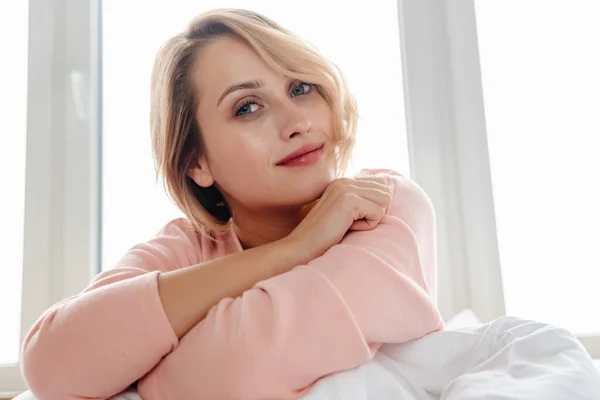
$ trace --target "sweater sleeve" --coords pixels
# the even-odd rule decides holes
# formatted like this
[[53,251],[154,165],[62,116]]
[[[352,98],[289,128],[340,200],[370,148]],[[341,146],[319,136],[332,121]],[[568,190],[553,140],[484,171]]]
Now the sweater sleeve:
[[162,360],[157,367],[140,382],[138,388],[143,398],[149,400],[162,400],[192,398],[237,399],[294,399],[306,392],[316,380],[331,373],[355,367],[370,360],[382,342],[406,342],[442,328],[443,323],[435,302],[435,219],[432,204],[420,187],[410,180],[394,173],[385,173],[389,184],[394,186],[394,195],[389,212],[374,230],[349,233],[341,243],[306,265],[299,266],[288,272],[261,282],[238,298],[226,298],[212,308],[206,318],[183,337],[178,348]]
[[178,345],[178,340],[166,316],[158,293],[157,278],[160,272],[199,263],[199,243],[185,219],[171,221],[152,241],[136,246],[129,251],[113,269],[103,272],[81,293],[57,303],[43,314],[30,330],[24,341],[21,358],[22,372],[28,386],[37,397],[45,400],[106,399],[124,390],[153,368],[161,359]]

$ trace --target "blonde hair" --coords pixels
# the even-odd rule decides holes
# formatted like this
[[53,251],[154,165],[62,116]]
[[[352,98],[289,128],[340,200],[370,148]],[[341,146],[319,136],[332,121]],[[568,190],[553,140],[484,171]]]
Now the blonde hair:
[[197,98],[192,79],[192,71],[196,67],[199,52],[208,43],[224,35],[235,35],[243,40],[272,68],[285,76],[314,84],[331,109],[335,152],[338,177],[346,170],[354,145],[358,114],[355,100],[348,90],[344,77],[336,66],[325,59],[317,50],[294,34],[261,14],[251,11],[239,9],[219,9],[202,14],[193,20],[185,31],[168,40],[160,49],[156,57],[152,74],[150,123],[152,147],[157,179],[161,176],[168,195],[199,231],[210,233],[213,238],[228,229],[231,216],[222,196],[214,185],[208,188],[199,187],[188,175],[188,171],[196,165],[203,151],[202,135],[196,118]]

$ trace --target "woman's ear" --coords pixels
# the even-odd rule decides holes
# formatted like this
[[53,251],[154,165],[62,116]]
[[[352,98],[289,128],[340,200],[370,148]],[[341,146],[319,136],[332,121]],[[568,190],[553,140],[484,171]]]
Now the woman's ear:
[[198,186],[203,187],[211,187],[214,183],[214,179],[211,172],[205,157],[200,157],[198,163],[192,168],[188,170],[187,174]]

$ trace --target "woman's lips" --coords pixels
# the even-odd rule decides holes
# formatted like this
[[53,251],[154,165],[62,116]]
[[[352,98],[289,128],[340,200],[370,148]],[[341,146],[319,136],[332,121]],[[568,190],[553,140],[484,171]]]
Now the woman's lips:
[[307,144],[290,153],[281,160],[277,162],[276,166],[296,166],[307,165],[311,164],[315,162],[321,157],[324,144],[322,143],[310,143],[312,144]]
[[285,161],[284,163],[278,164],[279,166],[290,167],[294,167],[305,166],[310,165],[316,162],[321,158],[322,154],[323,147],[322,146],[318,148]]

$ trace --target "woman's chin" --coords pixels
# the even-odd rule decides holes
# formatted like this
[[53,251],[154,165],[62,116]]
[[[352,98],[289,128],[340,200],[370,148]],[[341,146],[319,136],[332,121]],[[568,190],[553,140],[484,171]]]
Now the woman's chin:
[[323,193],[331,181],[329,178],[321,178],[323,179],[315,180],[304,185],[299,185],[293,189],[289,196],[293,203],[298,204],[307,204],[313,202],[321,197]]

